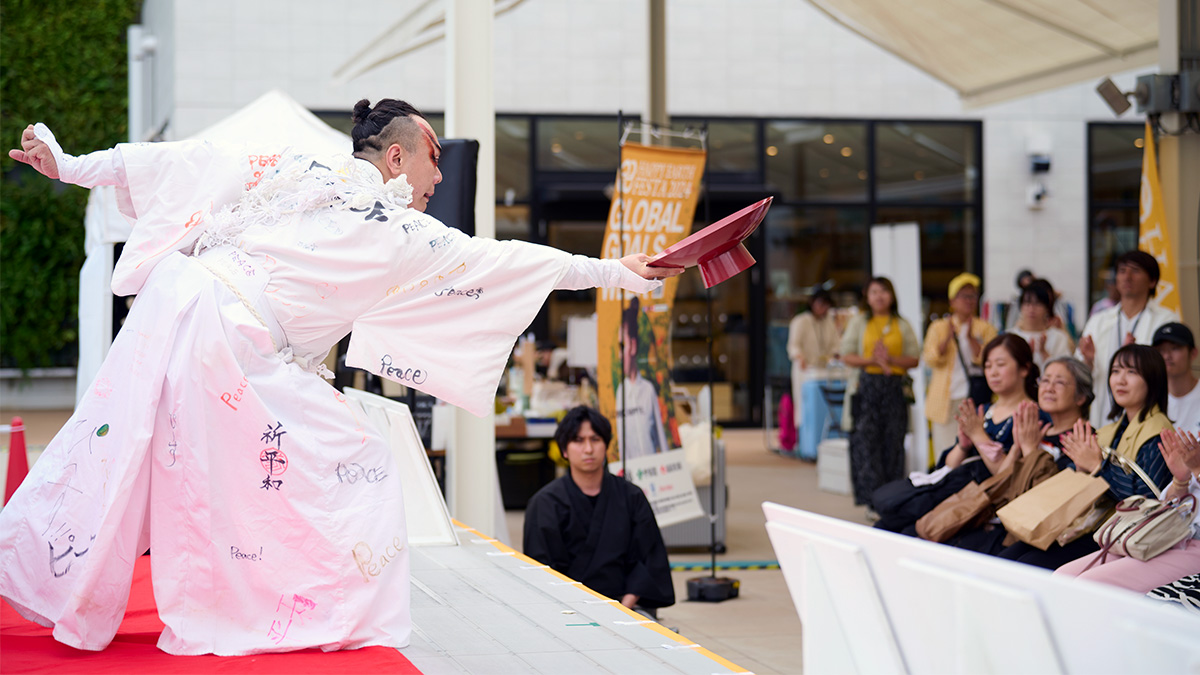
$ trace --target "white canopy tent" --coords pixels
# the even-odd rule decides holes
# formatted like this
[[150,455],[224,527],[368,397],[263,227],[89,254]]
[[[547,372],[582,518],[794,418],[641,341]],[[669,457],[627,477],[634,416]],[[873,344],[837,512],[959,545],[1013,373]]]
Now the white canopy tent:
[[[101,187],[91,190],[85,217],[85,250],[87,257],[80,273],[79,318],[79,342],[80,348],[76,395],[77,402],[91,383],[108,351],[113,335],[110,286],[113,266],[113,244],[125,242],[130,232],[130,224],[118,211],[114,187]],[[306,152],[323,153],[350,153],[352,148],[349,136],[330,127],[282,91],[272,90],[225,119],[194,135],[190,139],[236,144],[289,146]]]
[[1089,79],[1158,63],[1159,0],[1015,0],[808,0],[835,21],[956,89],[966,107],[983,106]]

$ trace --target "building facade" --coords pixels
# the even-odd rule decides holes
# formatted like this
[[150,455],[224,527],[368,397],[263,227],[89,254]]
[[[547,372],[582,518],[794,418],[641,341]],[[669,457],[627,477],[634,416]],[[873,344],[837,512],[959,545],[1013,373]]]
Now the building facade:
[[[945,283],[962,269],[981,275],[987,300],[1008,301],[1015,292],[1014,277],[1023,268],[1048,278],[1075,309],[1074,323],[1081,329],[1089,305],[1104,292],[1102,273],[1115,253],[1136,246],[1137,187],[1143,128],[1132,113],[1119,122],[1087,82],[984,108],[965,110],[952,89],[832,21],[807,3],[778,0],[675,0],[667,3],[667,102],[674,127],[706,127],[709,133],[708,193],[697,208],[697,228],[766,195],[776,196],[775,205],[750,246],[760,265],[713,290],[716,376],[728,401],[723,422],[760,423],[768,411],[763,390],[788,372],[781,339],[812,285],[832,280],[839,302],[851,302],[871,272],[868,227],[877,223],[918,222],[922,230],[922,286],[927,315],[946,311]],[[646,99],[647,14],[645,0],[596,0],[585,4],[527,0],[494,20],[497,236],[542,242],[580,253],[597,255],[619,156],[617,114],[639,115]],[[428,113],[439,133],[446,89],[445,41],[437,40],[343,83],[333,74],[370,43],[402,23],[418,2],[348,4],[319,0],[190,3],[177,0],[146,0],[142,25],[158,42],[146,70],[146,118],[168,138],[184,138],[224,118],[270,89],[280,88],[334,125],[348,125],[349,109],[360,98],[402,97]],[[679,288],[673,348],[677,380],[707,381],[706,305],[698,275],[688,275]],[[594,311],[590,293],[557,293],[535,328],[540,337],[565,338],[565,317]],[[1031,151],[1050,156],[1050,171],[1033,173]],[[1131,89],[1137,72],[1112,74],[1122,90]]]

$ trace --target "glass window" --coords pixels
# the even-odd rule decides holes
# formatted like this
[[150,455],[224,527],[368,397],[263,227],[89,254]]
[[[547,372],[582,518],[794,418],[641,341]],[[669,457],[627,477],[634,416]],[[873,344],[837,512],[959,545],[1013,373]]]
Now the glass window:
[[[602,249],[605,221],[594,221],[550,220],[547,229],[547,245],[575,254],[597,256]],[[573,316],[589,316],[596,312],[596,294],[594,288],[571,291],[555,291],[547,301],[549,337],[561,345],[566,346],[567,319]]]
[[509,205],[529,200],[529,182],[530,168],[529,145],[530,122],[528,117],[506,117],[497,117],[495,142],[496,174],[496,199],[498,203]]
[[526,241],[530,240],[530,207],[526,205],[505,206],[498,203],[495,213],[495,239],[512,239]]
[[616,171],[619,161],[619,137],[617,120],[613,118],[539,118],[537,125],[537,170],[544,171]]
[[787,200],[813,202],[848,201],[854,202],[865,201],[867,197],[867,170],[866,125],[841,123],[771,121],[767,123],[765,152],[767,186]]
[[808,308],[809,299],[816,286],[832,281],[835,300],[840,306],[852,305],[858,301],[858,291],[867,283],[869,267],[869,229],[868,210],[864,207],[795,207],[776,204],[769,212],[765,223],[767,284],[767,376],[777,381],[790,378],[790,363],[786,350],[788,326],[794,316]]
[[1144,127],[1140,125],[1124,125],[1096,124],[1090,126],[1089,175],[1089,188],[1090,198],[1093,202],[1110,203],[1138,203],[1144,139]]
[[[715,173],[755,173],[759,172],[758,157],[757,123],[750,121],[724,121],[714,120],[708,122],[708,142],[707,171]],[[672,120],[672,128],[676,131],[682,131],[687,128],[701,129],[705,120],[691,120],[682,118]],[[673,139],[673,145],[681,147],[699,147],[696,142],[685,139]]]
[[940,316],[950,311],[947,290],[950,279],[964,271],[980,274],[973,251],[976,247],[975,209],[955,207],[914,207],[898,206],[878,208],[876,220],[878,224],[887,224],[916,222],[920,228],[922,296],[928,303],[926,309],[929,315]]
[[[754,360],[751,350],[751,332],[756,329],[751,323],[751,274],[739,274],[711,289],[713,328],[713,416],[721,423],[753,420],[752,406],[761,401],[762,390],[755,392],[750,383]],[[709,318],[705,288],[698,270],[691,269],[681,275],[672,312],[672,333],[671,356],[673,361],[672,380],[695,395],[709,380],[708,328]]]
[[1137,248],[1139,233],[1139,203],[1141,170],[1144,142],[1144,128],[1143,124],[1097,123],[1089,125],[1088,154],[1089,280],[1089,302],[1094,303],[1109,293],[1113,279],[1112,265],[1115,258],[1124,252]]
[[974,199],[978,160],[976,156],[977,133],[975,125],[953,124],[933,124],[897,122],[881,122],[876,125],[876,181],[877,199],[882,201],[919,202],[966,202]]
[[776,204],[768,213],[765,227],[768,280],[767,296],[769,300],[768,316],[771,321],[788,321],[806,301],[815,285],[832,280],[836,289],[860,289],[868,279],[870,247],[869,242],[868,213],[865,208],[797,207]]

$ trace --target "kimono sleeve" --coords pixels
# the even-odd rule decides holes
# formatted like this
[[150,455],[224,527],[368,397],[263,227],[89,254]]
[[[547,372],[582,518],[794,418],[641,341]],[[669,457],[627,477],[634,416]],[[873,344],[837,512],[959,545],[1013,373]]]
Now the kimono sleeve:
[[548,485],[532,497],[528,503],[525,511],[522,550],[525,555],[564,574],[569,567],[570,557],[560,523],[559,511],[565,498],[557,493],[561,492],[559,483],[555,481]]
[[224,206],[235,202],[278,164],[280,153],[251,152],[237,147],[200,141],[119,144],[127,178],[127,187],[117,187],[118,208],[134,226],[113,273],[112,290],[118,296],[138,293],[156,263],[171,252],[189,250],[211,220],[212,214]]
[[630,542],[626,560],[633,564],[626,574],[625,592],[639,595],[638,604],[645,607],[658,608],[674,605],[675,597],[669,562],[664,543],[653,512],[647,499],[640,489],[635,488],[630,492],[631,528]]
[[[435,229],[428,242],[421,241],[403,253],[412,263],[401,267],[418,268],[423,271],[388,289],[385,297],[354,321],[346,364],[415,388],[481,416],[493,409],[497,387],[517,338],[526,330],[569,265],[570,254],[552,248],[518,241],[501,241],[468,237],[457,230]],[[421,258],[436,255],[440,262],[435,267],[426,266]]]

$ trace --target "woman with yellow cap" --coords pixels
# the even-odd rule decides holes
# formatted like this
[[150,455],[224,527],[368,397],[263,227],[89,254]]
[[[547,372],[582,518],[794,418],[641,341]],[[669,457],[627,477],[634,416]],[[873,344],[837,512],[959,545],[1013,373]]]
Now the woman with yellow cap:
[[[980,358],[983,346],[997,336],[997,329],[977,316],[981,282],[976,275],[964,272],[951,280],[948,287],[951,314],[930,324],[924,343],[923,358],[931,370],[924,411],[932,427],[932,441],[935,452],[939,453],[955,444],[957,433],[957,424],[952,414],[964,400],[971,396],[971,377],[982,378],[983,373]],[[987,400],[975,400],[976,405],[990,404],[990,394]]]

